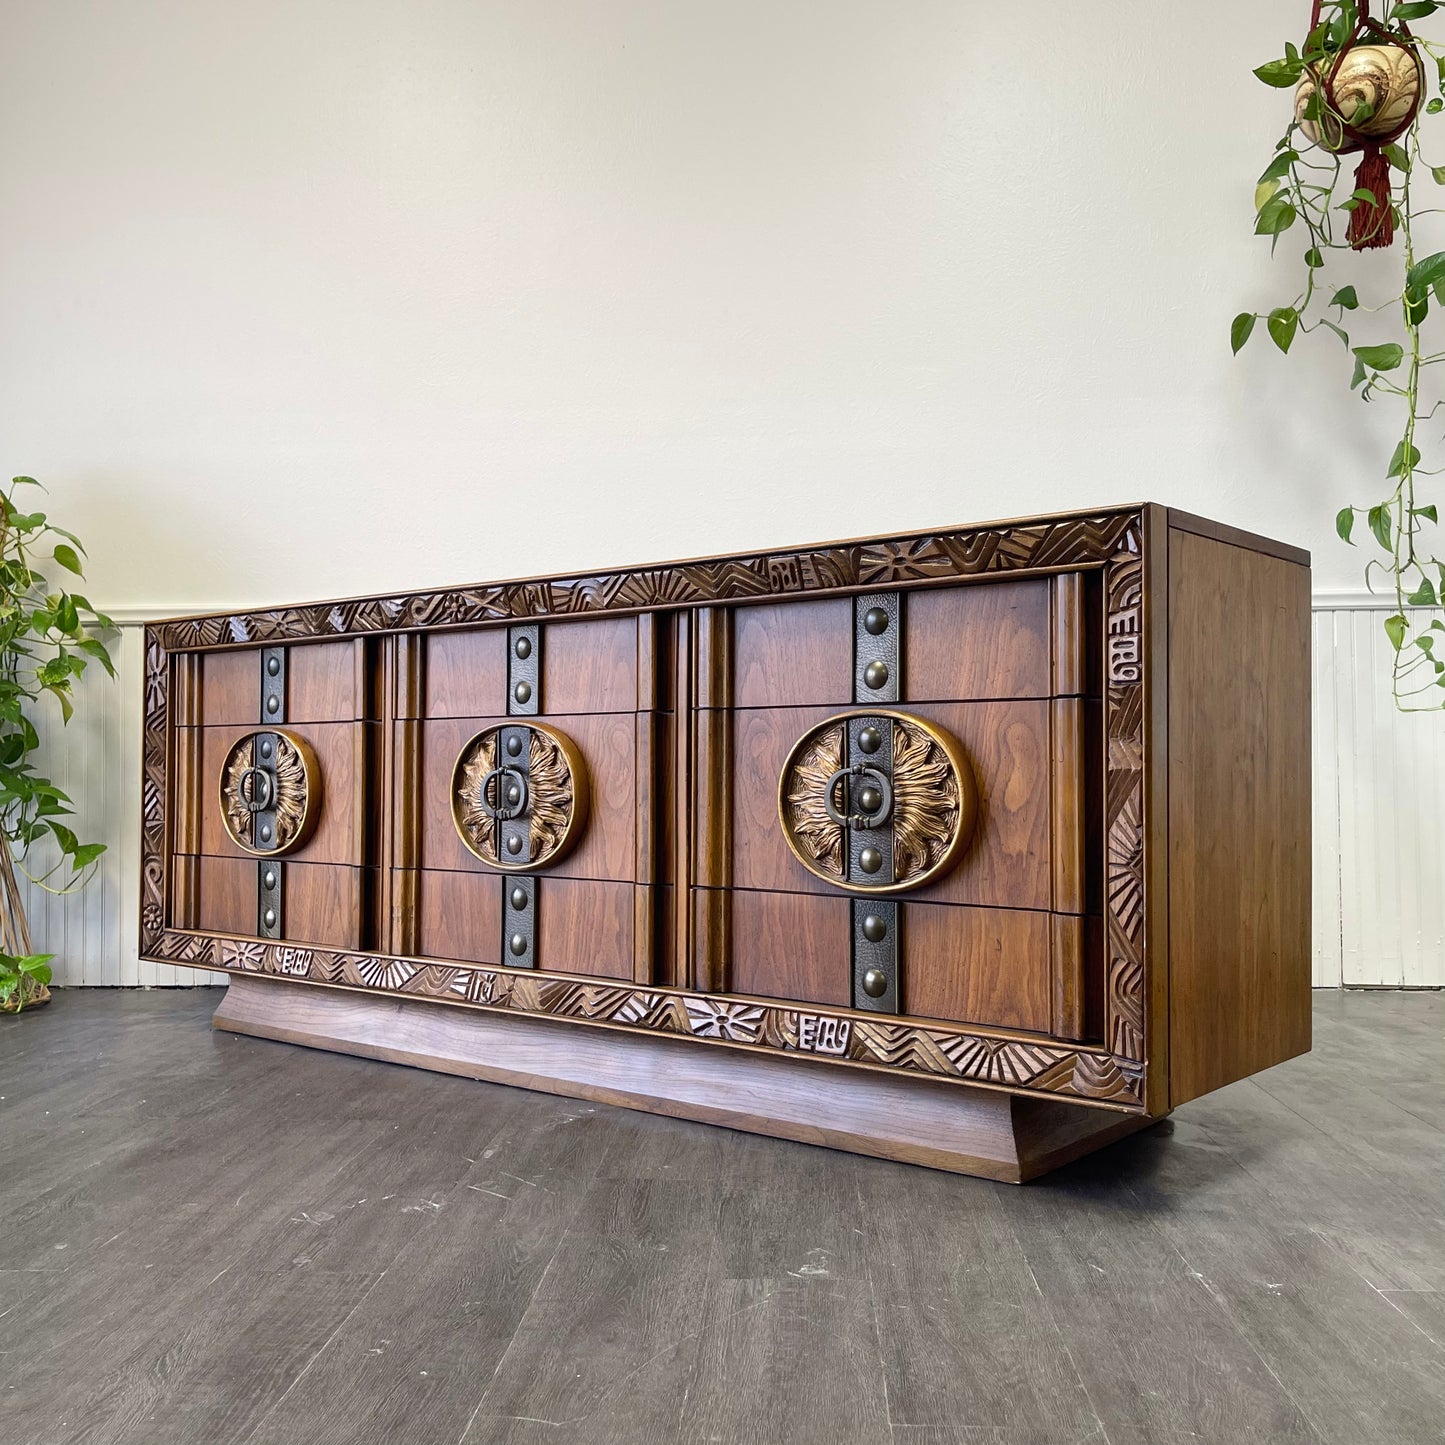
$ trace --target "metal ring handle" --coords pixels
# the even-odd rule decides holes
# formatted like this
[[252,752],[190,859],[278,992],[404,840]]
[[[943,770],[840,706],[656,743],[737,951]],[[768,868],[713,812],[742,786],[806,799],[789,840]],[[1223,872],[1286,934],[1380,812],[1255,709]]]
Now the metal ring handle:
[[[502,765],[491,770],[483,779],[478,791],[478,803],[482,810],[492,817],[501,821],[510,821],[519,817],[526,811],[528,804],[528,787],[526,775],[519,769],[508,765]],[[519,799],[514,803],[503,803],[503,781],[512,779],[519,792]],[[493,803],[488,795],[495,781],[497,803]]]
[[[824,788],[824,805],[830,819],[840,827],[876,828],[886,821],[892,809],[893,795],[889,780],[881,771],[865,764],[860,763],[834,771]],[[867,813],[853,810],[853,779],[861,780],[870,779],[879,789],[883,800],[875,811]],[[848,811],[846,815],[839,812],[833,801],[835,789],[845,779],[848,783]]]
[[[276,806],[276,784],[274,776],[268,771],[251,765],[242,772],[238,784],[240,795],[251,813],[269,812]],[[253,779],[260,779],[259,787],[255,782],[247,783]]]

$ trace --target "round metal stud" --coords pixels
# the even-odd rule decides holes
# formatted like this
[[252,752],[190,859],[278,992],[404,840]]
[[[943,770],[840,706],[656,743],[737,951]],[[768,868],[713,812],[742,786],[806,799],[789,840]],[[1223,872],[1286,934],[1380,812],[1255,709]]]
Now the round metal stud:
[[510,895],[510,902],[513,909],[519,911],[525,910],[528,900],[526,891],[521,886],[513,889]]
[[856,801],[859,811],[866,816],[871,816],[879,812],[883,805],[883,795],[877,787],[871,786],[865,786],[858,792]]
[[870,726],[864,728],[859,732],[857,740],[858,746],[863,753],[871,755],[876,753],[882,745],[883,739],[881,731],[877,727]]
[[522,956],[526,951],[527,945],[525,937],[518,933],[512,935],[509,941],[509,947],[512,954],[516,956]]
[[263,884],[266,889],[271,890],[275,888],[277,883],[277,876],[273,870],[267,870],[263,876]]
[[880,998],[886,993],[888,986],[888,977],[881,969],[871,968],[864,973],[862,981],[863,990],[871,998]]
[[859,865],[863,872],[871,875],[876,873],[881,869],[883,862],[883,855],[878,849],[871,847],[866,847],[859,854]]
[[518,805],[521,800],[521,790],[519,785],[513,783],[506,789],[506,798],[508,803],[514,806]]
[[273,750],[273,744],[268,740],[261,742],[260,750],[262,757],[268,759],[272,756]]
[[521,852],[523,844],[523,840],[521,834],[513,833],[507,837],[505,846],[509,853],[515,855]]
[[513,690],[513,695],[518,704],[525,704],[530,701],[532,694],[531,685],[525,681],[518,681]]
[[260,838],[263,843],[270,843],[272,838],[272,827],[268,824],[263,824],[260,830]]
[[882,607],[873,607],[866,612],[863,621],[864,628],[870,635],[878,636],[887,631],[890,620],[888,612]]
[[889,680],[890,673],[886,664],[880,661],[875,661],[867,665],[864,671],[864,682],[868,688],[875,691],[883,688]]
[[514,653],[520,659],[527,659],[532,653],[532,644],[530,638],[524,635],[517,638],[514,645]]
[[267,698],[266,705],[266,712],[274,714],[279,710],[280,700],[277,695],[273,694]]
[[263,916],[263,920],[266,927],[274,927],[277,921],[277,917],[274,909],[267,909]]
[[275,656],[271,656],[267,662],[267,671],[270,676],[278,676],[280,669],[280,662],[279,658]]
[[887,926],[884,920],[879,916],[870,914],[864,918],[862,929],[865,939],[873,944],[881,943],[887,936]]
[[520,737],[514,734],[508,738],[506,745],[506,750],[509,756],[515,757],[521,754],[522,748],[522,741]]

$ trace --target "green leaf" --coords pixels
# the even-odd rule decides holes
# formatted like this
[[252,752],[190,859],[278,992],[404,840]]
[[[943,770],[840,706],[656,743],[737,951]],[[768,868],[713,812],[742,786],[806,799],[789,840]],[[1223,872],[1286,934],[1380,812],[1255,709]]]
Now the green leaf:
[[1395,142],[1382,147],[1382,154],[1386,157],[1390,164],[1400,171],[1407,174],[1411,171],[1411,163],[1406,151]]
[[1282,353],[1288,353],[1295,337],[1299,323],[1299,313],[1292,307],[1278,308],[1270,313],[1267,323],[1269,334]]
[[1438,523],[1438,513],[1436,504],[1429,504],[1423,507],[1411,508],[1411,515],[1424,517],[1433,523]]
[[92,638],[85,638],[76,643],[79,650],[100,661],[109,676],[113,679],[116,675],[113,663],[108,651],[103,644]]
[[1242,313],[1234,319],[1231,328],[1231,342],[1233,353],[1237,355],[1250,338],[1258,319],[1256,315],[1251,313]]
[[1403,349],[1398,343],[1387,343],[1380,345],[1354,348],[1354,354],[1365,366],[1377,371],[1389,371],[1399,368],[1405,355]]
[[1408,625],[1404,615],[1397,614],[1385,619],[1384,627],[1397,654],[1402,648]]
[[1254,234],[1276,236],[1288,229],[1294,222],[1297,216],[1295,208],[1286,195],[1281,194],[1275,196],[1259,210]]
[[1347,333],[1340,327],[1334,323],[1320,317],[1320,324],[1338,336],[1344,346],[1348,351],[1350,344],[1350,339]]
[[1369,509],[1367,520],[1371,530],[1376,539],[1386,552],[1393,553],[1393,530],[1391,510],[1388,506],[1382,504]]
[[1266,182],[1262,182],[1255,187],[1254,200],[1257,213],[1280,191],[1280,184],[1278,180],[1273,180]]
[[56,546],[53,553],[55,561],[76,575],[83,576],[82,567],[74,549],[63,543]]
[[1340,307],[1346,310],[1353,310],[1358,308],[1359,302],[1356,289],[1352,284],[1338,289],[1329,305]]
[[91,864],[102,854],[106,851],[106,845],[98,843],[80,845],[75,849],[71,857],[71,866],[73,871],[78,872]]
[[1422,582],[1418,590],[1407,597],[1407,601],[1414,606],[1431,606],[1438,605],[1435,590],[1430,580],[1426,578]]
[[[1430,100],[1425,107],[1428,114],[1438,114],[1445,109],[1445,102],[1437,97]],[[1438,181],[1440,168],[1432,168],[1432,170]]]
[[1303,72],[1302,62],[1286,58],[1269,62],[1255,69],[1253,73],[1265,84],[1280,89],[1292,87],[1297,83]]
[[1439,7],[1435,0],[1402,0],[1392,9],[1390,19],[1397,21],[1409,21],[1425,18],[1435,13]]
[[1354,507],[1344,507],[1336,516],[1336,530],[1338,535],[1344,542],[1353,545],[1351,536],[1354,522],[1355,512]]
[[1305,254],[1306,265],[1311,269],[1318,269],[1323,267],[1325,263],[1322,253],[1318,248],[1312,247]]
[[1421,461],[1421,453],[1412,445],[1408,446],[1403,439],[1397,446],[1393,455],[1387,477],[1392,478],[1400,477],[1413,470]]
[[1292,164],[1299,159],[1298,152],[1291,148],[1285,150],[1278,154],[1266,169],[1259,177],[1258,184],[1264,184],[1271,181],[1282,179],[1289,171]]

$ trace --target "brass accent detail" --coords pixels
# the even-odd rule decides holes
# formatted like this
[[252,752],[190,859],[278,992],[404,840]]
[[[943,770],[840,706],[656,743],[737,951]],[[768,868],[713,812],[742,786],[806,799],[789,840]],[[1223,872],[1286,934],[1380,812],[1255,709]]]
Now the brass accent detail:
[[[586,765],[580,750],[564,733],[540,723],[510,719],[507,724],[491,725],[475,735],[462,749],[454,767],[452,783],[452,818],[459,836],[470,852],[487,865],[510,872],[531,871],[559,861],[580,837],[590,800]],[[525,778],[525,795],[531,856],[521,861],[504,856],[501,844],[503,816],[509,816],[504,791],[506,776],[522,772],[522,764],[509,765],[500,755],[499,740],[503,731],[527,730],[531,735]]]
[[[832,718],[805,733],[792,748],[780,775],[778,808],[785,840],[800,863],[816,876],[857,893],[890,893],[918,887],[945,872],[971,839],[978,811],[974,774],[958,742],[943,729],[914,715],[890,710],[859,709]],[[830,815],[842,808],[844,753],[848,722],[851,717],[887,719],[894,723],[891,816],[894,862],[893,879],[875,884],[846,880],[847,830]]]
[[[321,784],[319,766],[311,746],[293,733],[273,728],[263,728],[236,741],[223,762],[218,785],[221,817],[230,840],[239,848],[258,857],[276,858],[298,850],[309,838],[319,817]],[[258,777],[255,756],[256,739],[261,735],[275,737],[277,744],[274,805],[276,838],[274,847],[257,847],[254,838],[255,813],[251,808]]]

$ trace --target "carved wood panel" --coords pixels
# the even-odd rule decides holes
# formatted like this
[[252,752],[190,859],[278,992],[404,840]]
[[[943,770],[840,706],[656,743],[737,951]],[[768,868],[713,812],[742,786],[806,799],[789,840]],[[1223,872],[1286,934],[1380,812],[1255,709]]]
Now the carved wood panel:
[[[206,968],[241,970],[620,1027],[646,1029],[728,1044],[816,1054],[859,1065],[1140,1108],[1146,1035],[1144,931],[1144,606],[1141,512],[1130,510],[636,569],[169,621],[147,629],[143,774],[141,951],[151,959]],[[657,988],[581,982],[383,954],[340,953],[181,931],[169,926],[166,873],[175,818],[170,710],[174,653],[278,642],[713,604],[1101,567],[1106,597],[1104,706],[1106,847],[1104,909],[1108,956],[1103,1049],[1003,1035]],[[393,914],[408,895],[392,878]],[[394,920],[390,936],[404,939],[407,931]]]

